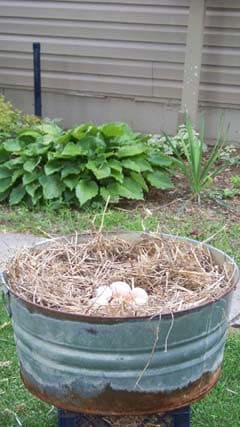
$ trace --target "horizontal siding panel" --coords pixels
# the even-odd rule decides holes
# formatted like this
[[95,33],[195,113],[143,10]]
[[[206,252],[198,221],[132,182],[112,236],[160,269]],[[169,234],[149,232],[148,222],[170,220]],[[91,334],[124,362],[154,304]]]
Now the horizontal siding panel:
[[[44,0],[38,1],[22,0],[0,1],[0,62],[5,67],[0,70],[0,86],[23,87],[32,88],[32,41],[41,41],[43,80],[43,87],[47,90],[63,90],[67,92],[81,92],[85,93],[163,99],[180,100],[184,62],[189,0],[126,0],[122,1],[112,0],[91,0],[85,1],[71,0]],[[207,0],[207,13],[205,24],[204,44],[202,62],[200,100],[218,105],[225,103],[240,105],[240,1]]]
[[[181,7],[189,7],[190,0],[126,0],[122,1],[118,0],[88,0],[83,3],[90,4],[92,3],[97,4],[107,4],[110,6],[121,3],[127,4],[138,5],[146,5],[146,3],[149,5],[156,5],[176,7],[176,6]],[[238,0],[207,0],[206,5],[207,3],[207,8],[216,9],[239,9],[239,5]],[[63,3],[70,4],[79,3],[79,0],[55,0],[54,4]],[[25,3],[31,3],[33,0],[25,0]],[[45,3],[49,2],[49,0],[42,0],[41,3]]]
[[[98,39],[124,41],[151,42],[158,43],[185,44],[187,27],[175,26],[174,28],[159,25],[123,24],[109,24],[86,22],[80,23],[73,21],[66,21],[48,20],[44,21],[25,19],[8,19],[0,18],[0,34],[34,35],[35,37],[50,36],[58,37],[62,38],[62,35],[67,38],[75,38]],[[204,44],[209,46],[240,47],[240,31],[220,30],[208,29],[205,31]]]
[[[42,73],[42,83],[43,89],[62,89],[81,92],[96,92],[104,94],[119,94],[131,96],[145,96],[147,97],[152,96],[152,82],[148,79],[134,79],[115,77],[114,78],[101,76],[101,77],[86,75],[80,75],[72,74],[69,77],[63,74],[58,73],[57,78],[55,73]],[[25,72],[17,70],[15,71],[1,68],[0,71],[0,84],[3,83],[7,86],[16,84],[20,86],[32,87],[32,73],[25,71]]]
[[[42,51],[50,55],[58,55],[71,56],[104,58],[147,61],[184,63],[184,57],[185,51],[184,46],[179,45],[142,43],[136,43],[132,42],[127,43],[121,42],[99,41],[68,39],[40,38],[39,41],[42,42]],[[240,67],[240,49],[220,48],[209,48],[205,47],[203,50],[203,57],[202,59],[203,65],[208,65],[229,66]],[[32,51],[32,43],[35,38],[28,37],[4,36],[0,37],[0,51],[5,51],[7,52],[16,51],[24,53]]]
[[222,10],[208,10],[206,15],[205,26],[207,27],[228,28],[235,29],[233,28],[239,29],[240,12],[240,8],[235,10],[230,11]]
[[[91,93],[98,92],[99,94],[114,95],[120,95],[131,97],[136,97],[140,96],[145,97],[176,99],[180,100],[181,94],[181,83],[167,80],[161,80],[155,79],[152,81],[148,79],[143,79],[116,77],[96,76],[73,74],[69,76],[59,73],[56,78],[56,73],[44,72],[42,78],[43,90],[61,90],[72,91],[82,93]],[[238,104],[240,95],[240,87],[232,85],[230,86],[201,84],[200,96],[200,100],[204,102]],[[28,71],[11,70],[7,69],[0,69],[0,84],[6,87],[17,85],[21,87],[32,87],[32,73]]]
[[[54,2],[38,2],[14,1],[8,2],[0,1],[1,11],[1,17],[23,18],[54,19],[80,21],[107,22],[134,23],[164,25],[181,25],[186,26],[188,21],[188,9],[183,7],[177,7],[172,8],[164,6],[154,6],[148,5],[143,6],[127,4],[112,4],[111,7],[105,4],[91,3],[70,3],[62,2],[57,4]],[[205,23],[206,27],[229,28],[239,28],[240,11],[240,7],[234,10],[218,9],[208,9]]]
[[[174,83],[166,80],[164,83],[156,80],[153,83],[148,79],[111,78],[102,76],[98,78],[96,76],[76,75],[71,74],[69,77],[59,74],[56,79],[56,75],[51,73],[43,73],[42,78],[42,82],[43,90],[59,90],[72,91],[76,93],[93,93],[98,92],[98,94],[107,95],[122,95],[130,97],[152,97],[156,96],[161,98],[180,99],[181,93],[181,85],[177,82]],[[0,69],[0,86],[10,87],[16,85],[23,87],[32,87],[32,73],[16,71],[5,69]]]
[[[112,5],[122,3],[122,4],[141,5],[146,5],[146,3],[149,5],[161,6],[182,7],[188,7],[191,0],[130,0],[126,0],[122,1],[118,0],[88,0],[81,3],[90,4],[102,4],[112,6]],[[207,8],[216,9],[239,9],[239,5],[238,0],[207,0]],[[54,2],[57,6],[57,4],[64,3],[68,5],[72,4],[79,3],[79,0],[55,0]],[[20,0],[16,3],[21,7],[22,4],[28,4],[32,3],[32,0]],[[43,0],[40,2],[35,0],[35,3],[40,3],[43,5],[50,2],[47,0]]]
[[222,66],[229,67],[227,66],[236,67],[240,67],[240,49],[222,49],[215,47],[217,48],[209,48],[205,47],[203,50],[202,60],[202,64],[205,65]]
[[[94,74],[106,76],[115,76],[132,78],[137,77],[143,78],[182,81],[183,77],[183,65],[175,63],[149,62],[118,60],[113,60],[71,57],[67,59],[63,56],[42,55],[42,70],[47,71],[70,74],[72,73],[79,74]],[[240,75],[238,67],[225,67],[203,66],[201,72],[201,82],[206,83],[229,85],[240,85]],[[0,62],[4,64],[4,68],[25,70],[32,71],[33,67],[32,54],[22,55],[16,52],[6,54],[0,51]]]
[[168,7],[141,6],[121,4],[113,5],[111,8],[107,5],[77,3],[73,5],[69,4],[63,3],[57,5],[53,2],[44,3],[40,2],[33,2],[29,3],[23,2],[11,1],[11,3],[2,1],[0,2],[1,10],[1,17],[25,18],[52,19],[59,19],[83,21],[134,23],[173,25],[187,25],[187,10],[179,7],[172,9]]
[[[126,0],[122,1],[116,0],[88,0],[83,3],[87,3],[92,4],[90,3],[99,4],[106,4],[110,6],[121,3],[127,4],[138,5],[147,5],[145,4],[159,6],[159,5],[163,6],[180,7],[188,7],[189,5],[189,0],[149,0],[146,2],[146,0]],[[79,2],[79,0],[55,0],[56,4],[65,2],[66,4]],[[44,2],[46,3],[50,1],[48,0],[42,0],[42,4]],[[29,1],[29,3],[33,1],[31,0],[25,0],[25,2]]]
[[238,0],[207,0],[207,8],[218,9],[222,9],[226,10],[231,9],[238,9],[240,8]]
[[39,36],[58,37],[62,38],[62,35],[67,38],[73,38],[77,39],[86,38],[86,39],[128,41],[181,44],[185,44],[186,40],[186,28],[179,26],[170,27],[157,25],[131,24],[114,24],[108,23],[82,22],[79,26],[79,23],[75,21],[47,20],[41,21],[34,19],[8,19],[0,18],[0,34],[30,35],[34,34],[35,38]]
[[[78,39],[80,40],[73,39],[47,38],[43,37],[38,39],[42,44],[42,51],[48,54],[59,54],[69,56],[77,56],[110,58],[123,59],[128,59],[152,61],[184,62],[184,47],[172,45],[164,44],[138,43],[130,42],[105,41]],[[27,37],[5,36],[6,35],[0,37],[0,51],[10,51],[31,52],[32,48],[32,42],[36,40],[32,37]]]
[[[117,60],[109,60],[89,58],[83,58],[71,57],[67,59],[63,56],[48,56],[42,56],[41,67],[43,71],[53,71],[65,73],[76,73],[119,76],[132,77],[152,78],[153,70],[153,65],[149,62]],[[7,55],[3,52],[0,52],[0,61],[4,66],[6,68],[32,70],[33,68],[32,54],[22,55],[18,53],[8,54]]]
[[226,47],[235,48],[239,48],[240,46],[240,26],[239,24],[239,29],[234,31],[228,29],[223,31],[224,30],[218,29],[220,30],[210,28],[206,28],[205,30],[204,39],[204,45],[207,46]]
[[240,93],[240,87],[238,86],[231,86],[224,87],[226,86],[210,85],[201,85],[199,100],[203,102],[208,102],[212,104],[228,104],[239,105]]

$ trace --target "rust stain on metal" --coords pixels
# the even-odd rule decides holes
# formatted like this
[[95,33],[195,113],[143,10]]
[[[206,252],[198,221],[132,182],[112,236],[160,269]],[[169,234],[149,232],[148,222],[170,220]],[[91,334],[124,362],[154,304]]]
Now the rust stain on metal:
[[68,396],[64,396],[64,400],[60,400],[56,396],[52,396],[47,393],[41,391],[28,381],[21,372],[21,376],[24,383],[28,390],[40,399],[57,407],[70,411],[102,415],[138,415],[162,413],[188,405],[204,397],[216,384],[220,376],[221,368],[219,368],[213,373],[209,372],[204,374],[201,378],[186,387],[170,392],[159,392],[155,393],[139,392],[133,392],[113,390],[109,385],[102,393],[93,399],[82,398],[81,396],[73,394],[69,391]]

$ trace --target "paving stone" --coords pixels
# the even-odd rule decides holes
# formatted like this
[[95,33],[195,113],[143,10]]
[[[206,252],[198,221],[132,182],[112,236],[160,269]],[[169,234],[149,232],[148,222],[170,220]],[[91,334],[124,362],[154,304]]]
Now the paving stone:
[[0,232],[0,268],[4,268],[8,259],[13,256],[16,251],[22,247],[28,247],[33,245],[41,241],[46,240],[44,237],[40,237],[29,234],[13,233],[8,233]]
[[230,324],[233,326],[239,326],[240,328],[240,284],[238,284],[237,289],[234,291],[232,301],[232,305],[230,315]]

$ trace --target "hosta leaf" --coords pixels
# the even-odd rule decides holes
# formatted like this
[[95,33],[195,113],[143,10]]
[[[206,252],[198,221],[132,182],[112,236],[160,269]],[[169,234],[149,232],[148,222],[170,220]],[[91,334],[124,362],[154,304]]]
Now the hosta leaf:
[[130,174],[131,178],[135,181],[146,191],[148,191],[148,187],[143,177],[140,173],[132,172],[130,172]]
[[31,200],[32,200],[32,204],[34,205],[38,205],[36,204],[41,200],[43,196],[42,192],[42,188],[38,188],[34,193]]
[[143,195],[143,191],[141,185],[132,179],[130,178],[125,178],[123,184],[119,184],[119,194],[120,196],[128,199],[132,199],[141,200],[144,198]]
[[27,173],[23,175],[23,184],[24,186],[31,183],[32,182],[38,179],[40,175],[40,172],[34,171],[31,173]]
[[4,163],[4,166],[8,168],[8,169],[12,169],[16,167],[15,166],[21,165],[25,162],[24,161],[21,157],[17,157],[17,158],[12,159]]
[[61,161],[57,160],[50,160],[52,161],[48,161],[44,167],[44,171],[46,175],[50,175],[58,171],[63,167],[63,163]]
[[74,192],[69,190],[70,189],[66,189],[63,193],[63,197],[66,202],[69,202],[75,199],[75,194]]
[[152,154],[149,158],[149,162],[154,166],[165,167],[169,167],[171,166],[173,162],[172,158],[166,155],[162,154]]
[[26,191],[23,185],[21,184],[20,184],[12,190],[10,194],[9,201],[10,205],[14,205],[20,203],[24,197],[26,193]]
[[137,164],[141,172],[148,171],[150,171],[149,172],[153,170],[150,164],[146,159],[145,156],[137,156],[130,159],[132,160]]
[[113,183],[111,184],[110,184],[106,187],[101,187],[100,192],[101,197],[106,201],[110,198],[109,202],[116,203],[119,201],[119,190],[118,185],[117,183]]
[[5,162],[9,159],[10,155],[10,153],[5,150],[1,144],[0,147],[0,163],[4,163]]
[[0,193],[4,192],[9,188],[11,187],[12,183],[12,179],[10,178],[2,178],[4,179],[0,179]]
[[60,144],[66,143],[70,141],[71,139],[71,133],[72,132],[68,131],[67,132],[63,134],[57,139],[57,143]]
[[48,200],[60,197],[64,189],[64,185],[63,184],[58,176],[59,175],[54,175],[46,176],[44,175],[39,178],[39,181],[43,188],[43,194],[44,198]]
[[125,130],[123,124],[119,123],[108,123],[110,124],[105,124],[100,127],[101,132],[105,135],[105,136],[110,137],[120,136],[124,134]]
[[73,157],[78,156],[83,154],[81,149],[75,144],[71,142],[69,142],[64,148],[64,149],[61,154],[63,156],[69,157]]
[[135,156],[144,153],[147,149],[147,147],[143,144],[136,144],[136,142],[135,141],[135,145],[126,145],[122,147],[119,148],[116,154],[118,158],[122,158],[126,157]]
[[26,130],[19,133],[19,137],[20,139],[30,143],[35,142],[38,138],[42,136],[40,131],[28,130]]
[[105,142],[101,138],[97,136],[88,135],[78,140],[77,145],[81,151],[82,156],[83,155],[88,155],[88,157],[93,157],[95,158],[98,153],[103,153],[105,150],[106,146]]
[[40,163],[41,159],[42,158],[39,158],[35,159],[37,158],[33,159],[35,158],[27,160],[24,164],[23,167],[23,169],[27,172],[32,172],[39,163]]
[[70,133],[76,140],[82,139],[81,138],[86,135],[87,132],[91,131],[95,134],[97,133],[98,129],[90,122],[91,123],[86,123],[80,126],[78,126],[71,130]]
[[35,143],[31,144],[28,144],[26,149],[24,151],[24,155],[29,156],[29,157],[41,155],[46,153],[49,151],[49,147],[47,146],[45,146],[40,143]]
[[135,163],[135,161],[128,158],[129,159],[123,159],[121,163],[124,168],[138,172],[142,171],[141,170],[141,169],[137,163],[136,161]]
[[25,189],[28,194],[32,197],[34,197],[36,191],[40,186],[39,182],[33,182],[25,186]]
[[0,202],[1,202],[7,199],[9,195],[9,190],[5,190],[7,191],[0,193]]
[[146,178],[151,185],[156,188],[162,190],[175,188],[169,177],[165,174],[159,171],[155,171],[146,175]]
[[9,152],[18,152],[22,150],[22,148],[20,142],[16,139],[7,139],[3,144],[4,149]]
[[47,146],[51,144],[53,141],[54,143],[54,137],[51,135],[44,135],[41,142],[43,146],[44,145]]
[[81,171],[81,164],[77,165],[71,164],[64,166],[61,171],[61,177],[64,178],[68,176],[68,175],[77,174]]
[[111,173],[111,177],[112,177],[117,181],[121,183],[122,183],[124,179],[124,175],[120,172],[116,170],[113,170],[112,168]]
[[19,177],[23,175],[24,172],[22,168],[20,169],[16,169],[18,170],[13,171],[12,176],[12,183],[14,183]]
[[51,136],[56,138],[60,136],[62,134],[63,130],[55,123],[41,123],[41,125],[39,127],[42,132],[48,136]]
[[79,181],[79,177],[77,176],[69,176],[65,178],[64,177],[63,181],[66,186],[67,187],[71,190],[73,190],[75,188]]
[[110,168],[118,171],[121,172],[122,170],[121,162],[115,159],[109,159],[107,162],[107,163]]
[[80,180],[76,187],[76,196],[81,206],[85,204],[88,200],[90,200],[95,197],[98,193],[98,186],[96,182],[85,179],[81,180]]
[[0,166],[0,179],[4,178],[8,178],[12,176],[12,171],[3,165],[4,166]]
[[108,177],[111,175],[111,170],[107,163],[102,163],[104,164],[99,165],[97,161],[91,160],[86,164],[86,168],[90,170],[91,170],[98,180]]

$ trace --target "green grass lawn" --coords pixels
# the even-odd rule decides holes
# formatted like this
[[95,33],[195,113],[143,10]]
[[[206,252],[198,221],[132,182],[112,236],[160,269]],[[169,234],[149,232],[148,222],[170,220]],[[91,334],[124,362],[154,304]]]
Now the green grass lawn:
[[[121,211],[111,210],[107,212],[104,222],[105,230],[117,230],[121,229],[142,230],[143,226],[148,230],[170,232],[202,240],[214,236],[210,242],[235,257],[236,261],[240,262],[240,251],[238,239],[240,232],[240,225],[227,220],[221,214],[209,216],[206,212],[200,211],[182,215],[168,210],[162,211],[160,209],[144,220],[145,210]],[[34,398],[24,387],[19,376],[16,354],[11,325],[0,303],[0,427],[13,427],[17,426],[36,427],[50,427],[56,425],[56,412],[52,407]],[[221,379],[218,384],[210,394],[200,402],[192,405],[192,427],[240,427],[240,365],[239,361],[240,349],[240,334],[231,331],[228,336]],[[31,212],[24,208],[18,208],[10,210],[2,208],[0,212],[0,230],[11,231],[25,231],[43,235],[48,234],[54,235],[70,233],[76,231],[89,229],[94,226],[99,227],[102,215],[100,211],[83,213],[65,209],[56,212],[49,210]]]

